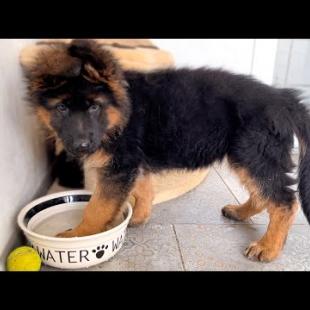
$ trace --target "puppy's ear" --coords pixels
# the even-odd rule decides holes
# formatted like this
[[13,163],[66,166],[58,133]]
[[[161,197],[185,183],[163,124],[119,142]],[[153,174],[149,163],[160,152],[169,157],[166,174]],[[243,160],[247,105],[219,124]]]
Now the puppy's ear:
[[24,70],[30,70],[33,65],[34,65],[36,60],[39,56],[40,54],[44,54],[45,53],[52,47],[60,46],[64,46],[70,44],[71,40],[69,39],[58,39],[56,40],[46,39],[27,46],[22,49],[19,56],[20,63]]
[[82,73],[85,78],[94,83],[107,82],[113,80],[122,81],[123,79],[122,71],[119,65],[115,59],[111,52],[103,48],[98,43],[93,40],[77,39],[73,40],[68,50],[70,55],[78,58],[82,61],[83,65]]
[[21,51],[21,52],[19,56],[19,60],[22,67],[26,72],[29,72],[33,66],[35,62],[35,61],[40,53],[48,48],[49,47],[42,45],[38,45],[35,44],[24,47]]
[[29,46],[23,49],[20,54],[20,62],[24,71],[25,77],[28,79],[30,90],[35,91],[45,90],[58,87],[65,83],[66,79],[70,77],[79,76],[81,69],[81,60],[69,55],[67,50],[68,44],[61,42],[52,42],[44,43],[38,42],[37,44]]

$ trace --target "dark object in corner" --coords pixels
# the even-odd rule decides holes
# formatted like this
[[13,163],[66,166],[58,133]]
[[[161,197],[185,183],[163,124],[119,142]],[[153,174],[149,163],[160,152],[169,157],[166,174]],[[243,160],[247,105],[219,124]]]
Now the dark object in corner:
[[53,168],[52,175],[54,180],[58,177],[58,182],[60,186],[72,188],[84,188],[84,176],[83,171],[78,161],[74,159],[68,157],[63,150],[55,159],[55,163]]

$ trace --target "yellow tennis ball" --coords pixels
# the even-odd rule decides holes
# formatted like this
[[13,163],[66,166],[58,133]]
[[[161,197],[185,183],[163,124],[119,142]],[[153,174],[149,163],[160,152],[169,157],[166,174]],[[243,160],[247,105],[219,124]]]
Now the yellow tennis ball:
[[32,248],[28,246],[21,246],[12,251],[7,258],[7,271],[39,271],[41,267],[41,259],[38,253]]

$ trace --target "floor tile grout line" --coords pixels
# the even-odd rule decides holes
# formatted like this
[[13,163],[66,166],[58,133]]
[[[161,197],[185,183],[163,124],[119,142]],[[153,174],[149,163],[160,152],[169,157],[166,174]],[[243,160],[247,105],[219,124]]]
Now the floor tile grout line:
[[[264,223],[254,223],[247,222],[249,223],[243,222],[221,223],[199,223],[195,222],[189,223],[184,222],[172,223],[166,223],[154,222],[151,224],[162,225],[173,225],[171,226],[178,225],[194,225],[201,226],[199,225],[207,226],[205,225],[220,226],[229,226],[233,225],[238,226],[244,225],[259,226],[265,226],[268,224]],[[294,225],[304,226],[308,226],[308,224],[299,223],[291,224]]]
[[[156,222],[152,222],[152,224],[161,225],[253,225],[254,223],[246,222],[235,222],[235,221],[231,223],[212,223],[202,222],[204,223],[198,222],[200,223],[194,222],[176,222],[170,223]],[[254,224],[257,225],[265,225],[267,224],[261,223],[256,223]],[[299,223],[301,224],[292,224],[295,225],[307,225],[305,224]]]
[[180,255],[182,265],[183,271],[186,271],[185,265],[181,249],[178,237],[177,236],[176,229],[175,231],[175,226],[176,225],[172,224],[173,231],[174,233],[178,248]]
[[221,175],[220,174],[214,166],[213,168],[218,176],[219,176],[222,181],[225,185],[226,187],[233,196],[239,205],[240,203],[241,205],[241,203],[237,197],[233,192],[231,188],[229,186],[225,181]]

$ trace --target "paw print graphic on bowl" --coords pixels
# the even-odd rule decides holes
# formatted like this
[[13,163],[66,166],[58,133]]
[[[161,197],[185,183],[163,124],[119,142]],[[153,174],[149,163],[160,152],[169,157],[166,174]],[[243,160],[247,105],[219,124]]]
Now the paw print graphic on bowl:
[[95,256],[99,259],[103,257],[102,256],[106,253],[104,252],[108,249],[108,245],[102,245],[101,247],[99,246],[95,249],[94,249],[91,251],[97,255]]

